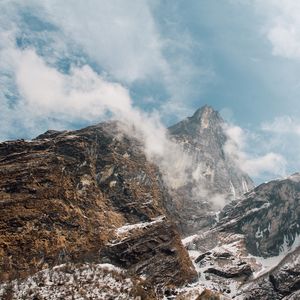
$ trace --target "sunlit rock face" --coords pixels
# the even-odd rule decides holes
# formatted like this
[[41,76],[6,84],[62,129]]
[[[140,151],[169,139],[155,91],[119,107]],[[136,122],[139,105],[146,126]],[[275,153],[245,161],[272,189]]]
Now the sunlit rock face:
[[0,277],[2,281],[23,278],[40,270],[53,267],[65,263],[109,263],[126,270],[128,276],[140,276],[150,284],[179,285],[194,279],[195,271],[174,225],[170,222],[165,213],[164,204],[170,197],[161,177],[158,167],[147,161],[140,143],[121,132],[116,122],[100,124],[76,131],[49,131],[31,141],[22,140],[0,143],[0,204],[1,210],[0,229]]
[[177,223],[181,229],[183,233],[188,234],[212,225],[214,213],[232,200],[239,198],[246,192],[252,189],[254,185],[250,177],[242,171],[224,151],[224,147],[228,139],[224,128],[226,125],[219,113],[207,105],[196,111],[192,117],[189,117],[169,128],[169,132],[172,139],[181,146],[185,153],[188,153],[192,161],[190,170],[187,170],[189,180],[185,185],[173,191],[174,205],[173,209],[180,211],[180,219]]

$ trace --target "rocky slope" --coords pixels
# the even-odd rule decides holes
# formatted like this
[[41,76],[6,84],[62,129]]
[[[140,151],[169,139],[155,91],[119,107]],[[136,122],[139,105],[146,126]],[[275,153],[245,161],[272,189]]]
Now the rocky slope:
[[300,267],[299,263],[300,243],[300,212],[299,208],[300,174],[295,174],[282,180],[276,180],[259,186],[246,195],[244,199],[232,203],[225,208],[220,215],[220,222],[207,232],[184,240],[199,274],[199,284],[214,289],[221,291],[235,299],[260,299],[264,300],[281,299],[299,299]]
[[276,180],[261,185],[246,195],[246,199],[242,201],[228,205],[220,215],[220,222],[218,225],[221,230],[234,232],[245,235],[248,250],[251,254],[264,257],[277,256],[283,249],[283,247],[290,247],[300,233],[300,178],[300,174],[294,174],[282,180]]
[[[228,140],[225,130],[226,123],[221,117],[219,113],[208,106],[204,106],[196,111],[192,117],[189,117],[169,128],[169,132],[172,139],[180,145],[184,152],[188,154],[191,160],[191,169],[187,170],[189,179],[184,186],[172,191],[173,201],[173,206],[170,210],[175,216],[177,224],[183,233],[186,235],[196,232],[201,229],[209,227],[212,223],[215,214],[224,204],[241,197],[246,192],[252,189],[254,185],[250,177],[239,169],[233,161],[224,151],[224,147]],[[211,214],[211,218],[207,217]]]
[[[117,122],[104,123],[76,131],[49,131],[30,141],[19,140],[0,143],[0,299],[172,299],[183,300],[234,299],[291,300],[299,299],[300,267],[299,263],[300,243],[300,175],[296,174],[281,180],[275,180],[257,187],[243,195],[245,191],[253,185],[251,179],[237,168],[223,150],[227,138],[224,129],[224,122],[218,113],[205,106],[189,118],[170,128],[170,135],[192,159],[192,166],[186,184],[176,189],[167,187],[158,167],[147,160],[140,142],[124,133]],[[219,195],[229,203],[218,215],[219,219],[214,219],[217,208],[213,203]]]
[[300,246],[298,242],[296,249],[282,258],[277,265],[269,271],[260,276],[246,285],[242,288],[240,293],[240,297],[249,300],[253,300],[257,299],[268,300],[272,299],[277,300],[281,299],[288,300],[295,300],[300,299]]
[[109,263],[126,270],[128,276],[142,276],[145,288],[179,286],[196,278],[194,268],[174,226],[165,215],[164,204],[169,196],[157,167],[147,161],[139,142],[121,133],[116,122],[101,124],[72,132],[66,131],[62,132],[50,131],[31,141],[18,140],[0,144],[0,205],[1,209],[0,228],[0,278],[2,282],[25,278],[43,269],[49,269],[65,263],[90,263],[94,264]]

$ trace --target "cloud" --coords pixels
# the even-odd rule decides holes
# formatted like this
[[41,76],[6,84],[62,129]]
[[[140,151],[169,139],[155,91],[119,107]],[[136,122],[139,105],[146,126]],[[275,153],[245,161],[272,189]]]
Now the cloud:
[[281,117],[276,117],[273,121],[269,122],[263,122],[261,126],[262,130],[264,131],[273,133],[278,134],[293,134],[300,135],[300,122],[293,118],[289,116],[279,116]]
[[71,69],[70,74],[63,74],[59,72],[54,68],[49,67],[33,50],[26,50],[24,51],[17,51],[18,61],[16,68],[16,80],[19,92],[24,99],[24,105],[32,109],[33,115],[41,115],[45,117],[54,116],[64,118],[67,120],[72,119],[98,121],[109,108],[117,113],[125,113],[130,110],[131,100],[127,90],[119,84],[107,81],[97,74],[87,65],[79,68],[75,67]]
[[183,185],[187,181],[186,169],[191,167],[190,159],[179,146],[168,139],[166,128],[161,124],[159,113],[146,113],[133,106],[128,89],[118,83],[108,81],[94,71],[87,65],[80,67],[72,67],[69,74],[60,73],[55,67],[49,66],[42,57],[38,56],[33,49],[20,50],[12,46],[7,53],[10,59],[16,80],[16,87],[19,92],[20,100],[11,109],[6,102],[0,102],[4,109],[9,114],[0,121],[4,126],[0,129],[5,136],[3,129],[11,126],[17,120],[21,122],[21,127],[29,130],[31,134],[38,133],[49,128],[56,129],[62,128],[66,123],[74,121],[86,121],[94,123],[107,114],[124,123],[122,130],[142,141],[148,158],[159,165],[164,173],[166,182],[173,188]]
[[15,88],[18,92],[18,100],[13,104],[5,100],[6,98],[2,97],[0,103],[2,108],[1,129],[1,136],[5,137],[12,124],[17,122],[21,127],[29,132],[29,136],[36,134],[42,130],[49,129],[46,127],[60,128],[72,122],[98,122],[108,111],[113,110],[116,115],[125,115],[131,108],[131,101],[128,90],[119,84],[108,81],[96,73],[87,65],[80,67],[73,67],[68,75],[61,73],[56,69],[49,66],[42,58],[38,56],[34,50],[21,50],[12,47],[7,51],[0,52],[0,56],[4,57],[6,61],[12,61],[7,68],[13,74],[9,74],[15,78]]
[[271,152],[261,155],[252,155],[244,149],[250,149],[247,139],[249,136],[243,129],[237,126],[229,125],[225,125],[225,131],[228,137],[228,140],[224,146],[224,150],[227,155],[231,159],[237,164],[240,169],[247,173],[251,176],[256,177],[260,177],[266,174],[274,176],[284,176],[286,171],[286,162],[285,158],[281,155],[276,153]]
[[[135,97],[134,101],[140,107],[147,106],[148,97],[155,97],[157,107],[166,118],[173,119],[178,111],[173,109],[180,102],[181,112],[188,112],[192,104],[198,97],[202,89],[202,85],[211,79],[213,72],[205,70],[195,63],[194,58],[195,53],[199,53],[199,43],[176,21],[181,12],[176,10],[176,2],[167,8],[172,10],[174,14],[165,16],[163,26],[161,22],[160,9],[166,9],[160,2],[154,2],[133,0],[129,3],[119,0],[105,1],[101,0],[77,1],[66,0],[62,2],[57,0],[29,0],[25,2],[12,0],[0,2],[0,29],[1,33],[9,31],[14,33],[14,41],[21,48],[33,48],[49,65],[54,66],[61,71],[68,72],[68,66],[74,64],[81,66],[88,64],[95,70],[110,81],[118,82],[127,87]],[[150,86],[155,93],[148,92]]]
[[46,0],[41,3],[40,1],[36,2],[46,11],[46,16],[64,32],[69,37],[81,46],[87,54],[115,78],[124,82],[131,82],[137,80],[141,80],[162,72],[167,67],[166,62],[161,53],[162,43],[159,33],[156,28],[155,23],[149,7],[146,1],[138,1],[134,0],[129,3],[118,0],[107,1],[91,0],[87,2],[82,0],[75,1],[67,0],[66,1]]
[[272,51],[273,55],[293,59],[300,59],[300,22],[299,18],[300,10],[300,2],[296,0],[287,0],[283,1],[279,0],[268,0],[262,1],[256,0],[254,2],[257,9],[265,18],[265,22],[263,31],[272,46]]

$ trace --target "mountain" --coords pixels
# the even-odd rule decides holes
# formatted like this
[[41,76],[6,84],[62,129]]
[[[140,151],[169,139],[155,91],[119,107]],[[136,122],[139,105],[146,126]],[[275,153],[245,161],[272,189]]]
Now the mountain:
[[[225,129],[226,125],[218,113],[207,106],[196,111],[194,115],[169,128],[170,139],[182,150],[181,154],[190,160],[185,170],[187,181],[181,186],[171,186],[166,182],[163,168],[146,158],[143,142],[124,131],[122,122],[107,122],[75,131],[58,131],[50,130],[29,141],[19,140],[0,143],[0,299],[122,299],[231,300],[294,300],[299,299],[300,265],[299,255],[300,251],[300,174],[296,173],[286,178],[262,184],[254,188],[251,179],[236,166],[223,150],[228,140]],[[222,200],[223,207],[216,205]]]
[[184,242],[189,250],[200,278],[200,285],[221,290],[235,299],[246,299],[251,300],[260,299],[264,300],[283,299],[299,299],[300,279],[300,262],[299,258],[300,248],[300,174],[295,174],[283,179],[264,183],[245,195],[245,198],[231,203],[220,212],[220,221],[205,233],[188,238]]
[[190,180],[185,185],[173,191],[172,196],[174,200],[173,208],[170,208],[170,213],[176,215],[177,224],[183,233],[187,235],[196,232],[201,229],[206,228],[212,224],[216,213],[224,204],[241,197],[246,192],[252,189],[254,185],[250,177],[239,168],[234,162],[231,157],[224,152],[224,147],[229,139],[225,131],[226,124],[218,112],[208,106],[204,106],[196,111],[193,115],[174,125],[169,128],[170,137],[190,156],[192,168],[188,171]]
[[[23,289],[29,293],[31,288],[20,287],[18,280],[32,276],[30,280],[45,287],[57,284],[57,273],[62,283],[72,275],[73,280],[83,278],[81,284],[87,285],[85,293],[94,290],[96,283],[108,273],[113,278],[131,283],[132,300],[142,292],[149,295],[148,300],[155,292],[153,287],[180,286],[195,279],[196,273],[175,227],[167,218],[163,204],[169,196],[157,166],[147,161],[140,142],[122,133],[117,123],[109,122],[76,131],[49,131],[30,141],[19,140],[0,143],[0,205],[1,209],[0,230],[0,281],[13,283],[0,286],[0,298]],[[48,299],[49,295],[44,297],[41,288],[32,295],[26,294],[25,298]],[[137,282],[141,291],[132,290]],[[122,275],[116,275],[115,267],[122,271]],[[91,279],[87,280],[82,273],[90,274]],[[107,295],[114,293],[112,286]],[[64,268],[56,269],[64,264]],[[73,292],[76,287],[74,283]]]
[[284,247],[290,247],[300,233],[300,226],[299,222],[300,218],[300,174],[296,173],[282,180],[276,180],[260,185],[248,194],[244,200],[232,203],[227,206],[220,215],[220,222],[218,225],[225,231],[232,231],[246,236],[246,240],[248,251],[253,255],[265,257],[277,256],[282,251]]
[[202,176],[206,180],[206,184],[212,193],[224,194],[230,201],[240,197],[254,187],[253,182],[249,176],[238,168],[229,156],[225,154],[224,147],[228,139],[224,129],[226,124],[218,112],[209,106],[204,106],[196,111],[193,115],[174,125],[169,128],[169,132],[172,138],[183,147],[184,150],[192,156],[193,164],[201,167]]

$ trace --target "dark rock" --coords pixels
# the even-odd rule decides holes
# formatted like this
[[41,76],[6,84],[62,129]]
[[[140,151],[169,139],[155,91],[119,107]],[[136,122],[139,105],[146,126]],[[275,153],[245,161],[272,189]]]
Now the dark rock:
[[242,277],[242,276],[247,278],[251,276],[253,272],[250,266],[248,265],[242,265],[244,266],[237,267],[233,267],[226,270],[221,270],[214,268],[209,268],[203,273],[208,273],[216,275],[221,277],[228,278]]
[[236,203],[229,204],[220,215],[220,223],[215,227],[226,232],[232,232],[242,234],[246,237],[247,247],[251,254],[264,257],[277,256],[284,245],[290,247],[293,243],[296,237],[300,232],[300,175],[295,174],[285,179],[272,181],[256,187],[253,191],[246,195],[246,198]]
[[196,258],[195,263],[198,263],[202,261],[206,256],[211,255],[211,252],[208,252],[204,253],[200,255]]

